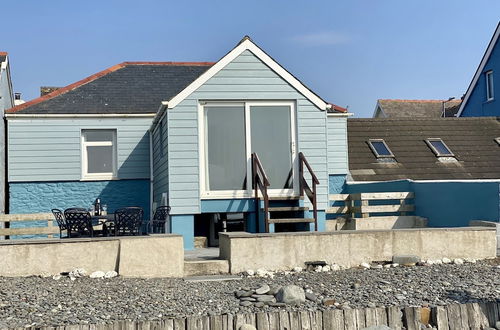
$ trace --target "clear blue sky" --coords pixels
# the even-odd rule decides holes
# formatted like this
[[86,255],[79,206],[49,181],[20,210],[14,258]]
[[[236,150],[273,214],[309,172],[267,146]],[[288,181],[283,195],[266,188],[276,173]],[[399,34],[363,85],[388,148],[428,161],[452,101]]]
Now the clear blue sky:
[[326,100],[348,108],[359,117],[371,117],[377,98],[423,99],[442,99],[451,96],[460,97],[466,90],[500,18],[500,0],[381,0],[305,1],[279,0],[249,1],[227,0],[180,1],[154,0],[129,1],[101,0],[70,1],[62,0],[20,0],[2,3],[2,36],[0,40],[0,51],[9,51],[15,91],[22,92],[25,100],[38,97],[40,85],[64,86],[115,64],[125,61],[215,61],[224,55],[245,35],[251,35],[252,39],[285,67]]

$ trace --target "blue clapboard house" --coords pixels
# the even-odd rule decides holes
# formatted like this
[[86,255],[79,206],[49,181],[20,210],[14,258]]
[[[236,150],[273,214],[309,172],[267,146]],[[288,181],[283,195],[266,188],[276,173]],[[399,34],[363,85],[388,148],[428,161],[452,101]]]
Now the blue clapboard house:
[[499,40],[500,34],[500,23],[499,23],[488,46],[469,86],[465,95],[457,116],[466,117],[489,116],[500,116],[500,44]]
[[347,110],[327,102],[312,91],[260,48],[246,36],[237,46],[215,63],[125,62],[12,109],[7,112],[9,205],[11,213],[48,212],[55,207],[89,206],[98,196],[110,212],[123,206],[142,206],[148,218],[156,207],[167,204],[172,209],[167,231],[183,234],[186,249],[193,248],[194,236],[206,236],[210,244],[217,244],[217,233],[223,229],[254,232],[308,230],[324,230],[330,183],[344,182],[348,172],[347,155]]

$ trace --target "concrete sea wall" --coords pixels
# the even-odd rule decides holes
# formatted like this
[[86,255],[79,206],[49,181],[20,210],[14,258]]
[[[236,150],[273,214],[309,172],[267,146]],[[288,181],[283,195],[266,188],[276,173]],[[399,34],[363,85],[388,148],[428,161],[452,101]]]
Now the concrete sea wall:
[[229,260],[231,273],[239,273],[249,269],[282,270],[289,270],[297,266],[303,267],[305,262],[320,260],[325,261],[329,264],[335,264],[348,267],[356,266],[364,262],[381,261],[391,260],[393,255],[416,255],[423,259],[462,258],[482,259],[496,256],[496,229],[489,227],[465,227],[463,228],[419,228],[409,229],[353,231],[349,230],[333,232],[304,232],[286,233],[254,234],[239,232],[220,233],[220,256],[224,259]]
[[170,234],[160,234],[147,236],[65,239],[24,240],[0,241],[0,276],[22,276],[56,274],[70,271],[76,268],[83,268],[89,273],[96,271],[117,271],[121,276],[130,277],[182,277],[184,273],[184,253],[182,236]]

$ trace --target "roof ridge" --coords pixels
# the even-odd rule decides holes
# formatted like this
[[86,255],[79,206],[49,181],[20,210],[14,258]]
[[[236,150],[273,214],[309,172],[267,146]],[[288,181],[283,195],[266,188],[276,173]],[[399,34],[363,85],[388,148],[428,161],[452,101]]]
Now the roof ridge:
[[206,66],[213,65],[216,63],[214,62],[182,62],[168,61],[164,62],[160,61],[161,62],[147,61],[128,61],[121,63],[124,65],[162,65],[183,66]]
[[68,92],[74,89],[98,79],[108,74],[116,71],[130,65],[156,65],[189,66],[204,66],[213,65],[213,62],[151,62],[147,61],[141,62],[135,62],[127,61],[115,65],[91,75],[83,79],[71,84],[64,87],[58,89],[52,92],[29,101],[14,107],[5,111],[8,113],[13,113],[24,109],[31,106],[42,102]]
[[[436,102],[434,103],[446,101],[448,100],[435,99],[435,100],[428,99],[426,100],[404,99],[378,99],[378,101],[384,101],[403,102],[416,102],[427,103],[425,102],[432,103]],[[456,100],[451,100],[448,102],[457,102],[462,100],[460,99],[454,99]]]
[[0,51],[0,55],[7,56],[8,54],[8,52],[2,51]]
[[126,66],[126,62],[122,62],[122,63],[115,65],[96,73],[89,76],[76,82],[66,86],[58,89],[52,92],[29,101],[14,107],[5,111],[8,113],[13,113],[19,111],[28,107],[42,102],[46,100],[51,99],[57,96],[68,92],[76,88],[86,84],[95,80],[110,73],[114,72]]

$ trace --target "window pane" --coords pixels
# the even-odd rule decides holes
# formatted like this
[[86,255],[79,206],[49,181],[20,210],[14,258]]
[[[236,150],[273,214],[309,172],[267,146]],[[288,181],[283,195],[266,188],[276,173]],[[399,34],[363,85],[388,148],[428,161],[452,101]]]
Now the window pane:
[[205,107],[206,113],[207,146],[206,151],[208,163],[208,170],[209,190],[246,190],[246,162],[245,127],[244,110],[244,106],[229,106],[219,107],[212,106]]
[[492,72],[488,72],[486,75],[487,89],[487,99],[491,99],[494,97],[493,92],[493,76]]
[[437,150],[438,154],[438,155],[447,154],[451,154],[451,151],[446,148],[446,147],[442,141],[430,141],[431,145]]
[[373,146],[376,151],[378,155],[383,156],[391,156],[391,152],[389,150],[382,141],[371,141],[372,146]]
[[276,189],[291,188],[292,182],[292,166],[291,143],[291,129],[290,106],[251,106],[250,110],[251,126],[251,144],[252,152],[256,152],[262,164],[270,182],[270,189]]
[[113,141],[113,130],[86,130],[84,131],[85,135],[85,140],[89,142],[104,141]]
[[113,146],[87,146],[87,157],[88,173],[113,173]]

